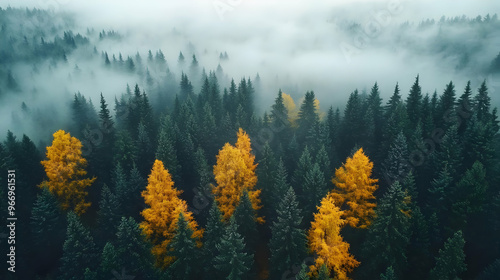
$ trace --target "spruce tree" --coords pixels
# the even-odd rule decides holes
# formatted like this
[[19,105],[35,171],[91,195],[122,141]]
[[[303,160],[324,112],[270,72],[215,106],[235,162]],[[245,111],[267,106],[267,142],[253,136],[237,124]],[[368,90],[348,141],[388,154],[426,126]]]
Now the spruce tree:
[[258,235],[255,210],[253,209],[251,200],[250,199],[248,191],[245,189],[240,197],[239,202],[234,211],[233,215],[238,226],[238,233],[243,236],[246,244],[246,252],[253,253],[258,239]]
[[370,275],[379,275],[382,271],[390,265],[394,268],[396,275],[401,275],[407,264],[406,248],[409,242],[410,234],[410,227],[409,200],[406,193],[403,191],[399,182],[395,182],[391,186],[380,202],[377,209],[377,217],[370,228],[368,234],[366,242],[364,246],[366,262],[368,264],[367,269]]
[[457,231],[454,235],[447,240],[444,245],[444,248],[439,250],[439,254],[436,258],[436,263],[435,267],[431,270],[429,279],[435,280],[446,279],[459,279],[462,273],[466,271],[465,256],[464,249],[465,241],[461,231]]
[[61,259],[60,275],[65,279],[72,280],[82,279],[86,268],[94,269],[96,265],[97,253],[94,241],[88,229],[84,227],[75,213],[69,212],[67,216],[68,225],[67,228],[66,239],[63,246],[63,255]]
[[238,226],[234,217],[231,217],[228,225],[217,247],[219,254],[214,258],[215,267],[223,278],[233,280],[248,279],[247,275],[253,263],[253,255],[245,252],[245,242],[243,237],[238,232]]
[[318,164],[314,163],[311,168],[307,171],[303,179],[304,185],[303,183],[302,204],[306,213],[305,221],[308,222],[312,220],[312,214],[316,211],[316,207],[320,205],[321,199],[328,193],[327,186],[327,181],[325,181],[325,177]]
[[204,234],[204,239],[203,254],[205,262],[204,270],[206,274],[208,279],[218,279],[218,272],[214,266],[215,262],[215,258],[219,253],[217,246],[220,242],[221,239],[224,234],[225,230],[224,225],[222,221],[222,215],[216,202],[214,200],[210,209]]
[[104,241],[112,239],[119,225],[122,213],[119,211],[123,209],[116,195],[112,193],[106,184],[104,184],[102,190],[101,195],[101,199],[99,203],[98,220],[99,230],[101,231],[102,235]]
[[172,251],[172,255],[175,259],[168,269],[172,276],[176,279],[195,279],[198,274],[196,265],[199,260],[199,250],[196,245],[197,240],[193,239],[193,230],[191,229],[182,212],[180,212],[175,233],[171,242],[168,246]]
[[272,236],[269,243],[271,254],[270,260],[271,274],[271,279],[278,279],[289,269],[300,264],[306,253],[306,236],[304,231],[301,227],[302,220],[302,216],[293,188],[290,187],[278,205],[277,212],[277,219],[271,226],[271,230]]
[[414,128],[417,124],[420,119],[421,115],[421,105],[422,97],[421,88],[419,82],[419,76],[418,74],[415,80],[415,81],[410,90],[410,92],[407,98],[406,102],[407,116],[408,114],[410,128]]

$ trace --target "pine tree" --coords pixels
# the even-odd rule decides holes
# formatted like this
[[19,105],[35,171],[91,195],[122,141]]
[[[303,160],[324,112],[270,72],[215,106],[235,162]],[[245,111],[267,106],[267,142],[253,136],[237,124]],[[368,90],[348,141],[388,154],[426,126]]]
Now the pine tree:
[[478,94],[475,96],[474,101],[475,107],[474,105],[475,116],[476,114],[478,120],[484,122],[488,121],[490,117],[490,113],[491,99],[488,94],[488,89],[486,85],[486,81],[483,81],[483,82],[478,90]]
[[340,233],[341,228],[348,222],[341,217],[343,213],[335,204],[334,198],[329,194],[321,201],[321,205],[318,209],[318,213],[314,213],[314,219],[308,232],[309,250],[317,255],[314,265],[310,267],[313,275],[317,275],[319,269],[324,264],[335,273],[337,279],[349,279],[346,274],[351,271],[360,264],[349,252],[350,245],[344,241]]
[[101,199],[99,203],[98,220],[99,228],[102,233],[105,240],[111,240],[119,225],[122,213],[120,213],[121,205],[116,195],[112,193],[108,187],[104,183],[101,194]]
[[311,154],[310,154],[308,146],[305,146],[299,159],[298,160],[297,166],[295,170],[294,171],[292,179],[292,183],[295,187],[300,197],[301,196],[302,196],[304,192],[303,187],[305,184],[305,178],[308,171],[312,168],[313,164]]
[[470,84],[470,81],[468,81],[463,93],[460,97],[457,102],[456,110],[457,116],[459,119],[459,125],[458,134],[463,135],[469,124],[473,111],[472,92]]
[[390,267],[387,267],[386,271],[380,275],[380,279],[383,280],[396,280],[398,279],[395,274],[394,269],[393,270],[392,266],[388,266]]
[[238,231],[245,241],[246,245],[246,252],[251,253],[252,254],[258,239],[258,235],[255,210],[253,209],[249,194],[247,190],[243,190],[243,192],[240,198],[237,206],[234,211],[233,215],[238,226]]
[[55,196],[51,194],[47,187],[43,187],[42,191],[37,197],[32,209],[32,213],[30,219],[30,225],[33,241],[37,246],[31,249],[33,250],[38,261],[33,268],[37,271],[54,266],[57,261],[60,257],[65,237],[66,222]]
[[272,223],[271,230],[272,236],[269,242],[269,246],[271,253],[270,261],[271,267],[271,279],[278,279],[284,272],[292,267],[301,263],[305,255],[306,241],[306,237],[304,231],[301,227],[302,220],[302,216],[293,188],[290,187],[278,205],[277,210],[277,216],[276,221]]
[[98,167],[95,169],[99,171],[97,175],[102,182],[109,184],[110,182],[109,172],[112,168],[113,160],[113,154],[112,152],[115,141],[115,132],[114,123],[107,104],[101,92],[99,119],[99,126],[102,133],[102,143],[98,144],[96,148],[99,155],[97,159]]
[[168,269],[173,277],[176,279],[195,279],[197,274],[196,264],[199,259],[199,253],[196,244],[196,237],[193,238],[194,234],[193,230],[190,228],[189,223],[185,218],[183,212],[180,212],[177,221],[177,225],[176,232],[172,240],[168,246],[172,251],[172,255],[175,259]]
[[97,256],[96,246],[88,229],[84,227],[75,213],[69,211],[67,218],[68,224],[66,236],[66,239],[63,246],[63,255],[61,259],[61,263],[60,272],[64,279],[72,280],[81,279],[84,273],[86,268],[93,269],[96,264],[95,260]]
[[374,202],[375,198],[373,194],[377,188],[378,179],[371,179],[373,164],[363,152],[362,147],[350,158],[347,159],[343,166],[336,170],[335,176],[332,181],[335,187],[330,194],[337,205],[342,209],[346,209],[343,214],[348,224],[353,227],[362,228],[368,227],[371,223],[375,215],[375,209],[376,203]]
[[103,279],[105,274],[108,278],[112,276],[112,272],[115,271],[119,271],[120,269],[118,259],[118,254],[116,249],[112,243],[108,242],[107,241],[103,248],[101,256],[100,269],[100,274],[103,275]]
[[385,181],[389,185],[396,181],[401,181],[407,176],[411,169],[409,161],[409,154],[406,139],[401,131],[391,145],[386,159],[383,164],[384,173]]
[[147,241],[139,224],[131,217],[128,218],[122,217],[116,234],[115,245],[117,257],[117,262],[119,267],[127,269],[129,273],[135,276],[139,279],[158,279],[155,276],[155,271],[153,267],[154,262],[154,256],[152,255],[151,244]]
[[243,237],[238,232],[238,227],[234,217],[230,218],[229,224],[217,247],[219,254],[214,258],[215,267],[223,278],[231,280],[245,279],[253,263],[253,256],[245,252],[245,243]]
[[271,195],[271,201],[274,202],[270,204],[271,211],[270,220],[276,221],[275,220],[277,213],[277,206],[276,201],[280,201],[283,198],[290,186],[287,179],[287,173],[286,169],[282,160],[280,158],[276,171],[274,175],[272,188]]
[[295,277],[296,280],[308,280],[310,279],[307,273],[307,267],[304,262],[303,264],[302,262],[301,268],[298,273]]
[[457,231],[454,235],[447,240],[444,245],[444,248],[439,250],[439,254],[436,260],[436,266],[431,270],[429,279],[458,279],[465,270],[466,272],[465,255],[463,250],[465,243],[464,239],[461,231]]
[[[69,133],[65,133],[62,129],[53,134],[55,135],[52,146],[48,147],[46,155],[48,159],[41,162],[45,169],[48,178],[47,185],[50,192],[56,195],[61,203],[61,207],[65,210],[72,209],[79,215],[83,214],[92,203],[84,201],[87,195],[86,188],[92,184],[96,178],[89,179],[85,177],[87,173],[85,169],[87,162],[82,156],[81,150],[82,146],[81,142],[74,137],[71,137]],[[42,187],[44,183],[39,186]]]
[[316,162],[306,173],[304,180],[302,200],[304,205],[305,213],[310,213],[312,214],[307,214],[305,218],[306,222],[310,221],[314,212],[319,205],[322,199],[328,192],[324,174]]
[[416,127],[417,124],[420,119],[421,113],[420,115],[422,97],[421,88],[419,84],[419,76],[418,74],[413,85],[410,90],[410,92],[407,98],[406,103],[407,112],[410,124],[411,129],[412,128]]
[[208,275],[209,279],[217,279],[218,273],[214,266],[214,261],[215,257],[219,254],[217,247],[223,235],[225,230],[224,225],[222,221],[222,214],[219,209],[219,208],[214,200],[209,211],[209,215],[207,221],[206,227],[205,228],[203,253],[205,262],[206,262],[204,268],[206,275]]
[[370,227],[366,241],[364,246],[366,262],[368,266],[369,275],[379,275],[386,268],[390,266],[394,269],[395,274],[402,276],[407,263],[406,248],[409,244],[410,232],[410,211],[409,202],[410,198],[402,189],[401,184],[397,181],[391,185],[391,186],[380,202],[376,211],[377,217]]
[[436,125],[443,128],[448,128],[452,122],[456,122],[455,99],[455,91],[453,83],[450,80],[450,83],[446,85],[446,88],[441,96],[438,104],[437,113]]
[[274,188],[274,181],[276,164],[276,160],[270,146],[268,142],[266,142],[263,148],[261,161],[259,160],[256,170],[258,180],[257,187],[261,190],[263,207],[265,211],[267,217],[274,215],[273,211],[274,211],[273,205],[275,192]]
[[168,124],[164,123],[167,122],[166,120],[162,123],[158,138],[158,144],[156,152],[155,158],[163,162],[167,170],[171,173],[175,180],[175,181],[179,181],[180,177],[180,167],[177,156],[176,150],[174,145],[174,141],[169,133]]
[[313,91],[307,91],[304,100],[301,106],[298,114],[298,118],[297,122],[298,126],[297,133],[297,137],[300,144],[304,143],[308,130],[312,127],[319,122],[319,117],[316,111],[315,103],[315,96]]

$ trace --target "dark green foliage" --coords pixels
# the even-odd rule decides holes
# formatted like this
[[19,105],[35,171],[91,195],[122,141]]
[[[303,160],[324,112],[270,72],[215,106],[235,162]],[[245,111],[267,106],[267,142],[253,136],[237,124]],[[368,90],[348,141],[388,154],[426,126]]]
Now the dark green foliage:
[[380,185],[385,187],[380,190],[384,190],[395,181],[401,181],[407,176],[411,169],[411,166],[409,160],[409,154],[406,139],[402,132],[397,135],[397,136],[393,143],[392,143],[388,152],[388,155],[383,164],[383,170],[384,180]]
[[422,97],[421,88],[419,82],[419,76],[417,75],[416,79],[412,87],[411,86],[410,92],[407,98],[406,103],[407,114],[412,128],[414,128],[420,119],[421,115],[420,114]]
[[481,273],[477,279],[480,280],[494,280],[498,278],[498,275],[500,275],[500,259],[498,259],[493,262],[493,263],[486,267],[486,269]]
[[369,229],[366,241],[364,247],[364,256],[366,259],[366,272],[370,275],[380,275],[387,267],[392,266],[396,275],[401,275],[406,267],[407,261],[406,249],[410,240],[410,209],[407,194],[403,191],[399,182],[394,182],[388,190],[388,191],[381,200],[376,211],[377,217]]
[[316,207],[319,206],[321,199],[328,193],[327,187],[327,183],[325,180],[325,176],[319,167],[318,163],[314,163],[306,173],[303,179],[302,192],[301,200],[306,214],[305,221],[308,222],[312,220],[313,215],[316,211]]
[[155,272],[153,267],[154,261],[153,255],[151,253],[151,246],[142,233],[142,231],[132,217],[127,218],[123,217],[122,218],[116,234],[115,244],[117,259],[117,264],[122,268],[126,269],[130,275],[134,275],[139,279],[150,279],[154,276]]
[[276,164],[276,160],[269,144],[266,142],[263,148],[262,154],[262,158],[258,162],[256,171],[258,179],[258,187],[261,191],[261,198],[266,217],[274,216],[274,199],[276,194],[276,190],[274,188]]
[[221,239],[225,231],[223,222],[222,221],[222,215],[215,201],[213,201],[210,209],[204,234],[204,241],[203,252],[205,264],[204,270],[209,279],[217,279],[218,271],[214,268],[215,261],[214,263],[215,258],[219,253],[217,246],[221,241]]
[[395,274],[394,269],[390,266],[386,269],[385,273],[381,274],[380,277],[381,280],[396,280],[398,279]]
[[67,218],[68,223],[66,235],[66,239],[63,246],[63,254],[61,260],[60,272],[64,279],[72,280],[73,279],[83,279],[84,272],[87,268],[94,269],[97,264],[95,261],[98,255],[94,241],[88,229],[83,226],[78,216],[72,212],[69,212]]
[[196,246],[196,240],[192,238],[193,232],[189,226],[188,222],[185,218],[183,213],[181,212],[178,219],[176,232],[169,246],[172,251],[172,255],[175,259],[168,269],[174,279],[196,279],[197,264],[199,260],[199,250]]
[[295,277],[296,280],[308,280],[310,279],[308,275],[307,274],[307,269],[308,269],[305,263],[302,263],[300,270],[298,273]]
[[235,221],[238,226],[238,233],[244,238],[246,245],[246,252],[253,253],[256,244],[258,240],[258,236],[255,210],[252,208],[252,204],[249,197],[248,191],[244,190],[241,196],[238,204],[233,214]]
[[329,274],[330,276],[330,272],[329,270],[325,264],[323,264],[320,268],[318,273],[317,280],[330,280]]
[[314,127],[319,121],[319,117],[314,106],[315,96],[313,91],[309,91],[305,93],[305,97],[301,105],[299,110],[297,123],[298,125],[297,134],[298,142],[302,144],[306,140],[306,136],[310,128]]
[[243,237],[238,232],[238,226],[234,217],[231,217],[229,224],[217,247],[219,254],[214,258],[215,266],[223,279],[235,280],[242,279],[248,279],[247,275],[253,263],[253,255],[245,252],[245,242]]
[[301,228],[302,216],[293,188],[290,187],[280,202],[277,209],[277,218],[271,227],[272,236],[269,243],[271,254],[270,260],[271,274],[271,279],[280,279],[285,272],[295,266],[299,265],[305,256],[306,242],[305,231]]
[[107,241],[111,241],[117,229],[120,222],[121,216],[120,209],[121,211],[122,207],[116,195],[111,192],[107,185],[103,185],[101,193],[101,199],[99,203],[98,220],[99,227],[101,231],[103,239]]
[[461,275],[466,269],[465,259],[465,255],[463,250],[465,243],[463,236],[461,231],[457,231],[454,235],[447,240],[444,245],[444,248],[439,250],[439,254],[436,259],[436,263],[435,267],[431,270],[429,279],[459,279]]

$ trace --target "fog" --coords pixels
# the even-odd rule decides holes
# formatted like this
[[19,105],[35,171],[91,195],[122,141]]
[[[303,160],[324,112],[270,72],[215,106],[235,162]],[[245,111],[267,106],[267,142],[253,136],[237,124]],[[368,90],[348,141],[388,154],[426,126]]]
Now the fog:
[[[475,89],[486,78],[495,104],[500,100],[494,96],[500,89],[499,77],[487,72],[487,67],[500,51],[500,30],[487,30],[485,36],[478,34],[479,28],[461,24],[442,26],[437,24],[441,17],[451,18],[464,16],[470,18],[498,13],[500,6],[497,0],[473,1],[380,1],[333,1],[237,0],[205,1],[200,0],[180,1],[135,1],[1,0],[0,8],[14,7],[47,9],[71,19],[61,30],[71,30],[89,38],[89,44],[68,55],[68,62],[54,67],[47,61],[37,63],[38,73],[33,73],[33,63],[19,62],[9,67],[20,86],[19,92],[1,100],[0,131],[11,130],[17,134],[25,133],[37,140],[46,141],[57,125],[69,123],[69,106],[74,94],[80,92],[91,99],[97,107],[101,91],[113,109],[115,97],[119,98],[128,84],[132,86],[136,83],[147,89],[144,80],[137,75],[106,69],[100,55],[91,56],[94,46],[99,54],[106,51],[110,56],[121,53],[125,59],[139,52],[145,62],[148,50],[163,50],[169,68],[178,83],[181,71],[187,72],[188,66],[181,68],[176,61],[181,50],[189,66],[193,53],[207,73],[221,65],[225,75],[238,81],[243,77],[254,79],[258,72],[262,85],[257,92],[256,105],[260,113],[268,110],[280,87],[297,100],[308,90],[314,90],[324,110],[331,105],[342,108],[350,92],[356,89],[367,90],[377,81],[385,103],[398,81],[404,98],[418,73],[424,93],[442,92],[446,83],[453,79],[458,96],[469,79]],[[21,102],[26,103],[32,114],[38,110],[54,111],[45,128],[19,112]],[[100,30],[115,30],[122,36],[121,40],[99,40],[98,34]],[[419,23],[431,18],[437,23],[427,28],[419,28]],[[164,79],[163,72],[149,69],[158,80]],[[229,59],[220,61],[220,52],[227,52]],[[220,81],[221,88],[228,87],[227,81]],[[46,37],[62,36],[61,32]],[[87,29],[96,30],[87,35]]]

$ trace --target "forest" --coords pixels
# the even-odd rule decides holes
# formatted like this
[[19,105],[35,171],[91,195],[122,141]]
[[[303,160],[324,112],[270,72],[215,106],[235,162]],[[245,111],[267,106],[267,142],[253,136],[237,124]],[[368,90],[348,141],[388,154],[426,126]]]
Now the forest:
[[[6,130],[0,145],[0,221],[15,216],[15,273],[9,272],[12,229],[0,226],[1,279],[298,279],[497,279],[500,274],[500,147],[498,114],[492,87],[486,78],[478,83],[475,76],[462,80],[442,80],[439,88],[431,93],[423,91],[426,81],[414,73],[411,87],[402,87],[394,78],[391,92],[382,92],[375,80],[368,89],[358,88],[344,94],[346,101],[330,104],[311,89],[292,93],[294,86],[269,89],[263,75],[235,77],[222,68],[232,55],[220,50],[216,69],[207,71],[196,54],[188,49],[176,50],[175,60],[167,60],[161,49],[128,54],[105,49],[108,44],[120,44],[126,35],[114,30],[71,32],[71,18],[42,10],[6,8],[0,10],[0,97]],[[124,82],[115,97],[101,90],[89,93],[64,89],[65,94],[53,94],[36,83],[60,83],[96,83],[101,74]],[[495,14],[470,19],[463,17],[421,22],[415,29],[426,29],[433,25],[471,25],[486,32],[497,32],[500,22]],[[485,75],[500,73],[500,52],[480,67]],[[455,69],[462,72],[471,62],[466,54]],[[15,25],[17,18],[30,18],[33,24]],[[272,96],[272,103],[264,105],[259,98],[264,94]],[[441,46],[436,53],[452,49],[453,42]],[[15,191],[9,181],[15,171]]]

